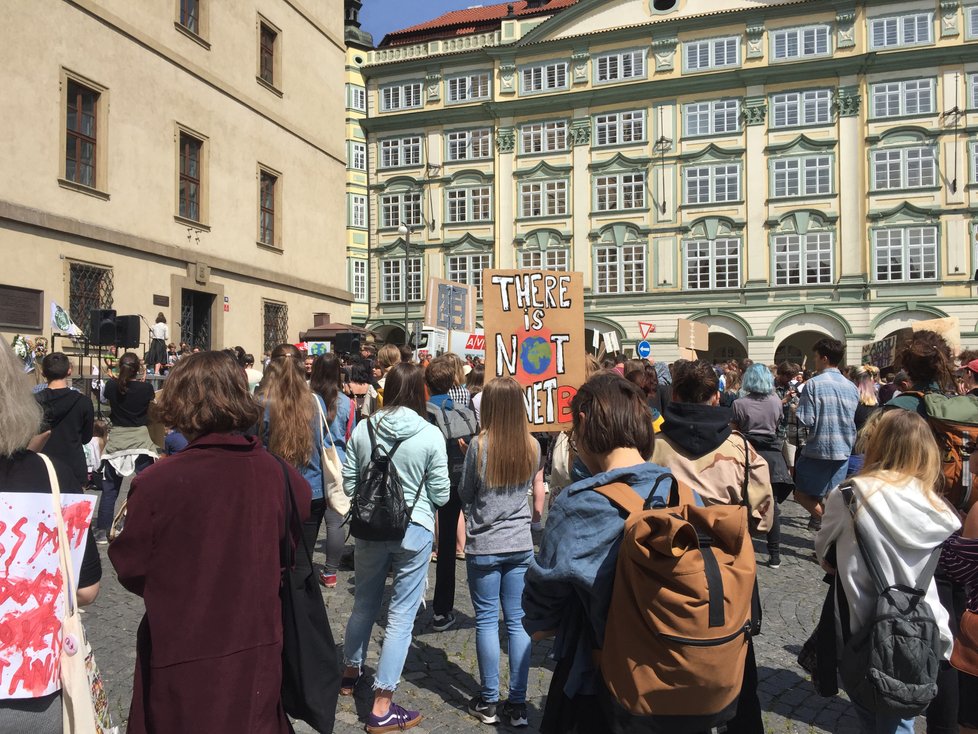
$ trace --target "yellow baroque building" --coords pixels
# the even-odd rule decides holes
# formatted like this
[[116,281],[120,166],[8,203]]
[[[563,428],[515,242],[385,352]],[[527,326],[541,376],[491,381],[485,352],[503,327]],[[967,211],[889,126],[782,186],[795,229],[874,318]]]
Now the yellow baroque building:
[[[0,46],[4,171],[0,187],[0,338],[51,336],[50,303],[59,303],[84,328],[93,309],[106,308],[152,320],[162,311],[170,326],[170,339],[209,349],[239,344],[260,359],[262,351],[281,341],[295,341],[320,312],[337,321],[349,321],[351,296],[343,270],[345,227],[342,179],[344,175],[344,19],[340,6],[328,0],[38,0],[6,4],[7,38]],[[140,342],[147,342],[147,325],[141,324]]]
[[749,356],[756,361],[802,360],[824,334],[848,340],[850,361],[858,361],[860,347],[924,319],[957,316],[965,343],[978,341],[975,244],[978,200],[978,2],[967,0],[526,0],[451,12],[432,21],[387,35],[357,69],[365,92],[363,172],[368,220],[350,254],[367,260],[349,275],[363,323],[395,342],[403,338],[405,299],[411,321],[421,317],[429,276],[479,285],[484,267],[544,267],[584,272],[588,330],[615,333],[626,350],[642,337],[639,322],[652,323],[653,357],[672,361],[678,354],[677,319],[707,323],[711,338],[704,354],[716,359]]

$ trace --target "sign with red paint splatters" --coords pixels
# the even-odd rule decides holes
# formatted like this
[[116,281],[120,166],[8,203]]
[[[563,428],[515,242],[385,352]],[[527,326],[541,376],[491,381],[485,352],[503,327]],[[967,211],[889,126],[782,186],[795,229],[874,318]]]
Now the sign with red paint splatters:
[[[64,615],[63,581],[59,561],[59,541],[57,523],[50,493],[0,493],[0,699],[35,698],[55,692],[60,688],[61,623]],[[94,510],[95,498],[87,495],[61,495],[62,509],[76,583]]]

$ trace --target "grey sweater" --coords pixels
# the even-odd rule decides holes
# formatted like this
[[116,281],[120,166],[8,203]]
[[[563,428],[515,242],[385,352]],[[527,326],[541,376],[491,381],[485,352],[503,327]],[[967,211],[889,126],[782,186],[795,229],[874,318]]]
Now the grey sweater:
[[532,480],[513,487],[487,487],[484,482],[487,462],[487,452],[482,448],[480,461],[480,447],[487,439],[480,435],[473,439],[467,451],[459,492],[466,523],[466,553],[475,555],[501,554],[533,550],[533,544],[530,527],[532,517],[527,495],[532,486]]

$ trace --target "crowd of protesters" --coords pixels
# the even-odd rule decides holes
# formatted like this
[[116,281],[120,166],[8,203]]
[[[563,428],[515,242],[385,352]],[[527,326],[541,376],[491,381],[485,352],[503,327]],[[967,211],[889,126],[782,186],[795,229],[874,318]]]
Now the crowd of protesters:
[[[953,356],[942,336],[921,330],[901,346],[895,370],[845,366],[846,344],[828,337],[815,343],[811,370],[794,363],[588,359],[587,379],[572,402],[573,427],[559,434],[530,434],[520,386],[511,378],[487,379],[481,361],[448,354],[417,362],[409,348],[368,344],[355,355],[307,355],[291,344],[278,345],[257,361],[241,347],[209,353],[167,343],[166,321],[158,319],[147,361],[130,352],[113,356],[100,398],[109,406],[108,424],[95,420],[91,401],[70,387],[71,365],[64,353],[49,354],[41,365],[47,385],[34,395],[9,347],[0,347],[0,492],[18,492],[47,483],[30,450],[42,451],[56,462],[61,492],[102,491],[77,584],[78,604],[94,601],[101,572],[95,543],[109,543],[108,556],[124,588],[142,597],[147,611],[139,628],[129,731],[289,732],[289,717],[274,692],[282,685],[281,545],[314,547],[325,523],[325,563],[317,570],[297,551],[294,571],[317,580],[330,594],[343,562],[352,562],[356,595],[343,640],[342,696],[372,679],[373,699],[364,723],[370,734],[413,728],[424,716],[393,701],[427,587],[429,563],[436,566],[430,629],[444,631],[455,625],[456,560],[464,558],[474,613],[479,686],[466,708],[480,722],[528,726],[527,687],[532,640],[552,637],[555,666],[541,732],[644,732],[642,716],[609,705],[605,661],[597,653],[605,639],[618,556],[630,514],[604,496],[608,485],[626,485],[649,509],[674,502],[662,479],[691,490],[696,506],[740,508],[743,535],[757,538],[770,568],[781,566],[780,505],[791,498],[808,512],[818,560],[837,579],[845,608],[837,644],[871,619],[876,594],[862,553],[874,553],[894,584],[926,583],[922,592],[940,631],[936,692],[926,712],[928,733],[978,731],[978,586],[978,518],[941,497],[942,454],[928,420],[926,395],[978,395],[978,351]],[[345,557],[345,507],[374,471],[379,450],[396,468],[409,523],[401,539],[357,538]],[[753,635],[749,633],[723,725],[728,732],[763,732]],[[61,731],[60,697],[6,698],[0,690],[0,731]],[[857,704],[864,732],[913,732],[913,718]],[[369,677],[365,665],[372,627],[386,619],[380,659]],[[509,655],[509,682],[500,682],[500,611]],[[115,514],[123,479],[132,476],[123,512]],[[166,428],[165,452],[151,435],[154,422]],[[533,530],[540,529],[549,493],[549,514],[536,553]],[[924,573],[937,548],[941,551],[933,582]],[[155,373],[167,376],[159,393],[145,379]],[[290,491],[299,515],[288,524]]]

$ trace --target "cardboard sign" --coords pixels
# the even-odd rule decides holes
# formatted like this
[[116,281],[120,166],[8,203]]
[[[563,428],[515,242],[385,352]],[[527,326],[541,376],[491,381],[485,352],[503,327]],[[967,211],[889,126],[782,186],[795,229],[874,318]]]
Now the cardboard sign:
[[[0,493],[0,635],[0,698],[35,698],[52,693],[60,688],[60,667],[58,663],[62,644],[61,626],[64,615],[64,581],[60,570],[58,529],[51,496],[47,493]],[[95,496],[61,495],[62,509],[76,584],[95,503]]]
[[896,353],[897,339],[896,335],[892,335],[882,340],[863,346],[862,351],[862,357],[861,361],[864,365],[869,364],[882,369],[895,364],[896,358]]
[[436,278],[429,278],[428,283],[427,297],[424,319],[424,325],[432,327],[441,328],[451,331],[460,331],[471,332],[475,330],[476,322],[476,289],[472,286]]
[[531,429],[537,431],[566,430],[571,424],[570,402],[585,379],[585,363],[583,273],[524,270],[485,270],[483,276],[484,290],[483,294],[486,356],[486,380],[499,376],[512,376],[525,388],[524,401]]
[[925,330],[933,331],[941,335],[947,342],[951,349],[952,355],[956,356],[961,350],[961,340],[959,319],[956,317],[950,317],[923,321],[918,321],[912,324],[912,328],[914,332]]
[[684,319],[679,319],[677,323],[677,337],[680,350],[707,350],[709,342],[709,329],[708,325],[701,323]]

